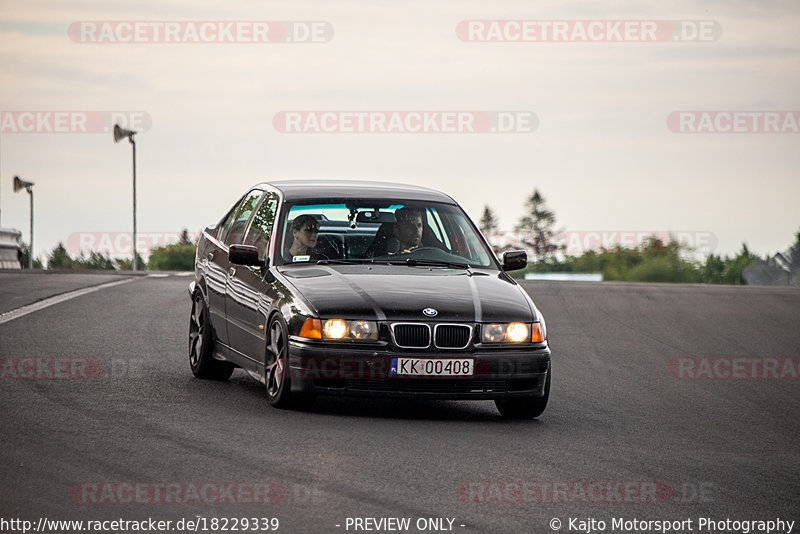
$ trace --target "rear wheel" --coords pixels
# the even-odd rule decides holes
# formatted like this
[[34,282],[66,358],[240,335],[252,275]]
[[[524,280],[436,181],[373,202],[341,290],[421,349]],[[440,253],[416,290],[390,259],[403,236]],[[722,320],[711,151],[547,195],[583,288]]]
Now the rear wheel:
[[543,397],[525,397],[498,399],[495,400],[496,407],[503,417],[510,419],[530,419],[538,417],[543,413],[548,403],[549,397],[551,377],[551,370],[548,370],[548,374],[546,379]]
[[191,369],[195,377],[203,379],[225,380],[231,376],[234,366],[230,363],[214,359],[214,340],[213,331],[209,319],[208,311],[201,293],[196,293],[193,298],[189,327],[189,361]]

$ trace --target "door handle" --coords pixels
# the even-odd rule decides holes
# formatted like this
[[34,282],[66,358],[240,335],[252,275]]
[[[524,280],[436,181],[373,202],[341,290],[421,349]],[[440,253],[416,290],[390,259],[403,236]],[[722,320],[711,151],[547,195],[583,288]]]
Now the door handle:
[[213,261],[214,255],[214,253],[213,252],[209,252],[208,254],[207,252],[207,257],[208,261]]
[[236,271],[237,270],[233,267],[230,267],[228,271],[228,275],[232,277],[235,275]]

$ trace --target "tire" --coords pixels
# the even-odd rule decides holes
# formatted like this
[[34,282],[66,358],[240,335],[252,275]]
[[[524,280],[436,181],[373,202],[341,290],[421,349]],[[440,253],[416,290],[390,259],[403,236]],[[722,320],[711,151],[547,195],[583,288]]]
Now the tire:
[[277,408],[289,408],[291,403],[291,382],[288,370],[288,332],[283,320],[278,316],[273,316],[269,323],[265,367],[265,385],[267,397],[271,405]]
[[189,359],[190,367],[195,377],[202,379],[225,380],[231,376],[234,368],[233,364],[214,359],[214,336],[209,317],[208,309],[200,292],[194,294],[189,324]]
[[265,363],[265,390],[269,402],[274,408],[288,409],[292,408],[303,409],[309,409],[315,400],[314,395],[294,393],[291,392],[291,379],[288,360],[288,331],[285,323],[279,315],[275,315],[269,322],[268,335]]
[[522,397],[514,398],[496,399],[495,403],[498,410],[503,417],[509,419],[531,419],[539,417],[545,411],[549,398],[551,378],[551,371],[549,369],[545,384],[545,391],[543,397]]

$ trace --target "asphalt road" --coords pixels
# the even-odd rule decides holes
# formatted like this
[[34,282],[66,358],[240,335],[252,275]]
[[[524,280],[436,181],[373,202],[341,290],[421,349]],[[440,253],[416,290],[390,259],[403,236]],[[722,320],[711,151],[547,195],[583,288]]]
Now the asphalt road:
[[106,274],[94,273],[90,275],[74,273],[42,271],[16,273],[10,272],[0,272],[0,314],[28,305],[46,298],[78,289],[98,285],[123,278],[121,274]]
[[[260,384],[238,370],[228,383],[194,380],[187,363],[188,277],[143,277],[50,306],[0,325],[0,518],[78,520],[202,519],[221,518],[279,518],[279,532],[360,532],[346,518],[411,518],[409,532],[416,532],[419,518],[450,518],[453,532],[548,533],[553,517],[562,521],[561,532],[569,532],[569,518],[603,520],[609,533],[613,518],[648,520],[693,520],[688,531],[698,532],[699,520],[800,520],[800,380],[791,377],[800,356],[800,293],[797,289],[640,284],[531,282],[524,285],[546,316],[554,355],[551,403],[540,420],[513,423],[500,418],[492,402],[411,402],[322,398],[309,413],[270,409]],[[1,311],[43,296],[102,282],[96,275],[49,276],[46,289],[37,284],[45,278],[0,272]],[[753,358],[780,362],[765,379]],[[21,378],[33,365],[34,378]]]

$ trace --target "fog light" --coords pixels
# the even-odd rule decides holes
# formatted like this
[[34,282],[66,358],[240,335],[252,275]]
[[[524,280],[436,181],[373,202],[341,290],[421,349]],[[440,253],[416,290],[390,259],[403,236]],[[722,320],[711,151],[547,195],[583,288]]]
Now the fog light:
[[343,339],[347,333],[347,325],[345,321],[340,319],[330,319],[324,322],[323,332],[326,337],[332,339]]

